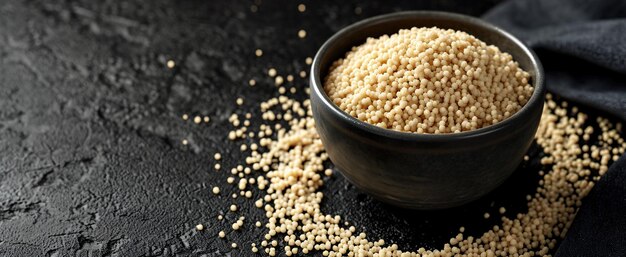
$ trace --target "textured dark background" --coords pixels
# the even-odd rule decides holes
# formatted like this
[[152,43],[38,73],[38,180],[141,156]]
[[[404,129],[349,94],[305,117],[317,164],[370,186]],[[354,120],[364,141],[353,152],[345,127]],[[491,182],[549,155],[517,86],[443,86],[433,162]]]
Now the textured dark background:
[[[244,161],[237,145],[227,140],[228,116],[232,113],[258,112],[255,108],[259,102],[277,94],[272,82],[264,73],[270,67],[276,67],[280,74],[295,74],[308,68],[303,59],[313,55],[323,41],[343,26],[372,15],[401,10],[436,9],[478,15],[489,9],[496,1],[414,1],[357,3],[353,1],[143,1],[22,1],[0,0],[0,256],[251,256],[250,242],[259,242],[264,231],[251,225],[264,215],[249,201],[235,198],[247,220],[242,231],[228,232],[238,216],[227,212],[233,190],[225,182],[229,168]],[[499,222],[498,207],[505,206],[511,216],[525,208],[525,195],[534,193],[539,165],[532,161],[523,165],[505,185],[478,202],[457,209],[433,212],[404,211],[384,205],[357,191],[339,175],[329,179],[323,189],[325,194],[324,211],[339,215],[375,240],[382,238],[405,249],[440,247],[463,226],[475,237]],[[180,118],[183,113],[211,116],[211,123],[198,125]],[[214,172],[212,156],[217,151],[224,155],[222,172]],[[305,80],[297,78],[292,84],[300,89],[297,98],[304,99]],[[222,195],[216,198],[209,192],[213,185],[221,185]],[[164,66],[167,59],[174,59],[178,65],[171,71]],[[233,103],[240,95],[247,101],[241,108]],[[208,228],[197,234],[193,227],[200,222]],[[297,31],[302,28],[308,32],[306,39],[298,39]],[[303,14],[297,11],[298,3],[305,3],[308,9]],[[227,231],[227,240],[216,238],[219,230]],[[261,59],[253,56],[256,48],[264,49]],[[246,82],[254,77],[259,84],[250,88]],[[231,250],[230,242],[237,242],[241,247]],[[536,157],[539,151],[533,147],[529,154]],[[190,145],[182,146],[181,139],[189,139]],[[484,212],[491,212],[491,219],[483,219]],[[225,214],[225,221],[217,221],[218,214]],[[251,5],[258,5],[258,12],[251,12]]]

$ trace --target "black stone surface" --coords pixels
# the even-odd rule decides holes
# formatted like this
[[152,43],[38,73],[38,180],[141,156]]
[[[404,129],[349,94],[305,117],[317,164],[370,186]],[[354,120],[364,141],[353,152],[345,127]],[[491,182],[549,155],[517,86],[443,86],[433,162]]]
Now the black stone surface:
[[[237,198],[240,210],[236,215],[227,211],[233,190],[225,182],[228,169],[244,161],[238,146],[225,138],[230,127],[227,120],[231,113],[257,112],[256,104],[278,93],[265,72],[270,67],[276,67],[280,74],[295,74],[308,68],[303,59],[313,55],[322,42],[340,28],[365,17],[401,10],[434,9],[480,15],[496,1],[414,1],[358,3],[354,1],[305,1],[307,11],[299,14],[296,7],[301,1],[61,1],[5,1],[0,1],[0,256],[251,256],[250,243],[260,241],[264,231],[251,225],[257,220],[262,220],[263,214],[248,200]],[[384,205],[357,191],[338,174],[327,181],[323,189],[325,196],[323,208],[327,213],[339,215],[375,240],[381,238],[404,249],[439,248],[464,225],[470,235],[479,235],[499,222],[498,207],[505,206],[509,217],[525,209],[525,195],[535,192],[540,165],[535,161],[523,164],[504,185],[483,199],[464,207],[438,212],[406,211]],[[183,113],[209,115],[212,120],[207,124],[196,125],[180,118]],[[222,172],[214,172],[212,154],[220,151],[224,157]],[[228,232],[239,214],[247,217],[242,231]],[[299,89],[298,98],[303,99],[307,80],[298,78],[293,84]],[[223,193],[217,198],[209,192],[213,185],[220,185]],[[164,65],[167,59],[174,59],[178,65],[171,70]],[[307,31],[306,39],[299,39],[296,32],[301,28]],[[227,230],[227,240],[216,238],[219,230]],[[253,56],[256,48],[264,49],[261,59]],[[234,102],[240,95],[246,100],[240,108]],[[205,224],[205,231],[196,232],[194,226],[199,223]],[[248,79],[257,79],[257,87],[247,86]],[[533,146],[529,154],[535,157],[541,153]],[[491,219],[483,219],[484,212],[491,212]],[[225,214],[225,221],[217,221],[218,214]],[[236,250],[229,247],[233,241],[240,245]],[[189,145],[183,147],[181,139],[189,139]],[[251,5],[259,6],[257,12],[251,12]]]

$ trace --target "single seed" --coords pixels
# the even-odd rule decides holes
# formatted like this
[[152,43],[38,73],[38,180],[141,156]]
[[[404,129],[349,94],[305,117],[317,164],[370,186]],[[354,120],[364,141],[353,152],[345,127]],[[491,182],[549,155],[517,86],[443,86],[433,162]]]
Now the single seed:
[[188,120],[189,118],[188,114],[183,114],[182,117],[183,120]]
[[214,169],[216,170],[220,170],[221,166],[219,163],[217,163],[214,165]]
[[236,101],[237,106],[238,105],[242,105],[243,103],[243,99],[241,98],[237,98]]
[[204,230],[204,228],[203,224],[199,224],[195,226],[196,230],[200,231]]
[[233,248],[237,248],[237,244],[236,243],[232,243],[231,246]]
[[168,60],[166,64],[169,69],[171,69],[175,67],[175,62],[172,60]]
[[214,194],[216,195],[220,193],[220,191],[219,187],[215,186],[215,188],[214,186],[212,190],[213,194]]
[[298,11],[301,12],[301,13],[306,11],[306,6],[303,4],[299,4],[298,7]]
[[312,58],[311,57],[307,57],[305,60],[305,62],[307,65],[311,65],[312,63]]
[[256,85],[256,81],[254,79],[250,79],[249,81],[249,85],[252,87]]
[[255,54],[257,57],[261,57],[263,55],[263,51],[261,49],[257,49],[255,50]]
[[278,86],[282,85],[284,81],[283,77],[281,76],[276,76],[275,79],[275,85]]
[[489,219],[490,218],[490,214],[488,213],[484,213],[483,217],[485,218],[483,219]]
[[225,232],[223,231],[219,231],[218,235],[220,239],[221,238],[225,238]]
[[272,68],[271,67],[268,71],[268,75],[271,77],[273,77],[277,75],[277,73],[276,69]]
[[193,122],[197,124],[201,123],[202,119],[200,116],[195,116]]
[[215,153],[214,156],[215,161],[216,160],[220,160],[221,158],[221,154],[219,153]]
[[230,211],[233,212],[237,211],[237,206],[233,204],[233,205],[230,206]]
[[187,145],[188,144],[188,140],[187,139],[183,139],[182,142],[183,145]]
[[306,32],[306,31],[302,29],[298,31],[298,37],[301,38],[305,38],[307,33]]

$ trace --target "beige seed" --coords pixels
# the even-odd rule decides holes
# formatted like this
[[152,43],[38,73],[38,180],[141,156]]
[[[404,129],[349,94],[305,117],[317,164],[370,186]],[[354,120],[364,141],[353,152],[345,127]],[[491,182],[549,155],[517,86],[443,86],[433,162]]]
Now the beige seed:
[[301,13],[306,11],[306,6],[303,4],[299,4],[298,7],[297,6],[299,12],[301,12]]
[[273,77],[277,75],[277,73],[276,69],[272,68],[271,67],[268,71],[268,75],[271,77]]
[[298,31],[298,37],[301,38],[305,38],[307,34],[305,30],[302,29]]
[[255,50],[255,54],[257,57],[261,57],[263,55],[263,51],[261,49],[257,49]]
[[166,66],[170,69],[174,68],[175,66],[175,62],[172,60],[168,60],[166,64]]
[[283,77],[281,76],[276,76],[275,79],[275,85],[278,86],[282,85],[284,81]]
[[212,193],[216,195],[220,193],[220,191],[219,187],[215,186],[214,188],[213,186]]
[[204,228],[203,224],[199,224],[195,226],[196,230],[200,231],[204,230]]
[[201,123],[202,119],[200,116],[195,116],[193,122],[197,124]]
[[225,238],[225,232],[223,231],[219,231],[218,236],[220,238]]

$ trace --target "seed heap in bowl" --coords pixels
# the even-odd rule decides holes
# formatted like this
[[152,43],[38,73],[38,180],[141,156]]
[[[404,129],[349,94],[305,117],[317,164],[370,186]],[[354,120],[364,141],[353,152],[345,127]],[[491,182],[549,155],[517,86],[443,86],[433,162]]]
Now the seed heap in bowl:
[[365,43],[352,49],[345,57],[334,62],[324,82],[324,88],[328,96],[340,109],[362,121],[384,128],[416,133],[453,133],[472,130],[492,125],[511,116],[524,106],[532,94],[533,88],[529,83],[529,74],[520,68],[510,54],[502,52],[496,46],[490,45],[462,31],[415,27],[411,29],[404,29],[390,36],[385,35],[378,38],[368,38]]

